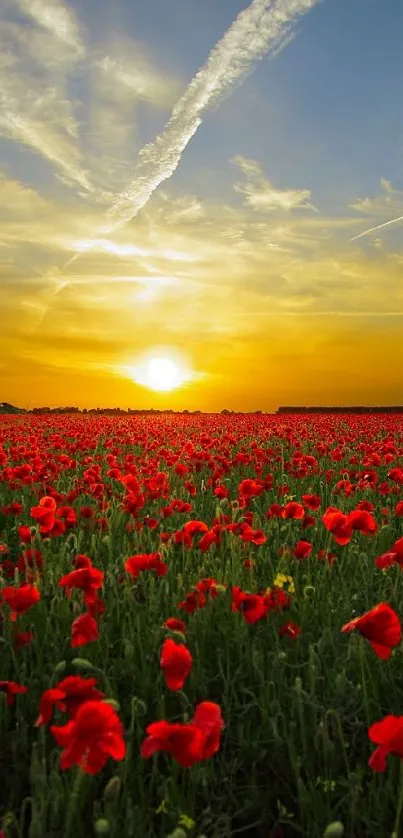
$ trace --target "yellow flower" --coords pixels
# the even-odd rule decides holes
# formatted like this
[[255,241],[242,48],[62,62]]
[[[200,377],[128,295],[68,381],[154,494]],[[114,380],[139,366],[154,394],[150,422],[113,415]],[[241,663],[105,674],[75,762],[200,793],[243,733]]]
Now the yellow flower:
[[294,582],[292,576],[287,575],[280,573],[278,573],[273,582],[274,586],[282,589],[286,587],[289,593],[295,593],[295,589]]

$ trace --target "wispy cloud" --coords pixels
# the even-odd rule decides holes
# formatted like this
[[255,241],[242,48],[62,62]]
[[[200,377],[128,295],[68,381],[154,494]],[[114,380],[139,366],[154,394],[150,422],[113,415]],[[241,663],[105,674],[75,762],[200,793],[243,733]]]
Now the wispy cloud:
[[116,200],[107,215],[109,223],[108,230],[117,229],[132,219],[145,205],[159,185],[170,177],[178,166],[184,151],[201,124],[205,111],[215,105],[249,74],[254,63],[266,54],[276,51],[289,37],[293,23],[303,14],[317,4],[318,0],[259,0],[253,0],[249,7],[240,13],[229,29],[213,49],[206,63],[193,79],[173,109],[172,115],[162,134],[141,150],[132,183]]
[[304,209],[317,210],[310,201],[311,191],[307,189],[276,189],[269,180],[265,178],[260,164],[256,161],[246,159],[238,154],[231,162],[238,166],[247,178],[246,183],[235,182],[234,187],[237,192],[245,196],[245,204],[258,212],[271,212],[275,210],[289,211],[293,209]]
[[42,0],[27,2],[20,1],[25,13],[30,11],[35,22],[29,27],[10,18],[3,19],[0,29],[0,135],[28,148],[50,163],[65,183],[79,185],[83,190],[91,191],[91,186],[88,174],[84,167],[78,140],[79,128],[75,113],[75,102],[69,98],[68,85],[69,73],[76,65],[82,46],[67,8],[53,2],[46,3]]
[[105,94],[116,99],[123,100],[126,104],[131,101],[144,101],[156,107],[172,107],[179,90],[179,82],[167,73],[157,68],[147,55],[143,46],[134,42],[125,42],[120,37],[119,44],[115,45],[112,54],[107,54],[95,59],[93,63],[93,68],[96,72],[95,83],[100,86]]
[[77,20],[73,9],[61,0],[14,0],[21,10],[24,13],[31,18],[39,25],[50,32],[54,38],[66,45],[79,55],[84,55],[85,51],[85,46]]

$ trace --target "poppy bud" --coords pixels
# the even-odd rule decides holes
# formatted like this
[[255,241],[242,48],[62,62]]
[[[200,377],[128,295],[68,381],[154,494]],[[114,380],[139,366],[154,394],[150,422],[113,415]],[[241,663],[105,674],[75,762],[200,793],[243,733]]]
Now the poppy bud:
[[344,834],[344,827],[343,823],[339,821],[335,821],[328,825],[323,835],[323,838],[341,838]]
[[67,665],[65,660],[61,661],[56,665],[56,666],[54,670],[54,674],[60,674],[64,672],[66,668]]
[[94,825],[94,831],[96,836],[108,836],[110,832],[110,825],[107,820],[103,818],[99,818]]
[[117,799],[120,793],[121,789],[121,781],[119,777],[113,777],[107,784],[104,789],[103,796],[104,800],[111,801]]
[[89,660],[81,658],[74,658],[71,663],[79,670],[86,672],[95,671],[99,671]]
[[302,680],[298,675],[295,679],[295,690],[299,693],[301,693],[303,690],[303,684]]

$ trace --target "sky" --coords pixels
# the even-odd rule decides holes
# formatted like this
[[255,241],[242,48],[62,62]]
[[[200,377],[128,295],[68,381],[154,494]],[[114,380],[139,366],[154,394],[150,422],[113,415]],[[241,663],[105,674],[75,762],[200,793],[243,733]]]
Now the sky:
[[402,0],[251,0],[147,0],[147,4],[123,0],[2,0],[0,21],[0,399],[24,407],[63,405],[219,410],[274,410],[281,404],[384,405],[403,404],[403,65],[401,52]]

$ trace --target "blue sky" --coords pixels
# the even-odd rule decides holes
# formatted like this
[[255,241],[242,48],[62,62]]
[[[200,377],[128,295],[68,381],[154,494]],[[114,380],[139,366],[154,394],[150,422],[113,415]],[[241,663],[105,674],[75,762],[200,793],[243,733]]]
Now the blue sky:
[[[148,335],[158,333],[168,355],[188,347],[189,383],[182,396],[196,404],[200,392],[208,404],[215,405],[223,388],[234,394],[234,378],[229,361],[235,340],[243,359],[246,380],[237,384],[236,404],[257,400],[247,386],[248,370],[256,351],[271,364],[278,394],[300,385],[286,370],[300,351],[313,381],[312,397],[325,391],[326,373],[314,355],[336,345],[328,317],[342,349],[339,362],[346,395],[358,385],[347,365],[354,345],[357,358],[385,347],[389,378],[380,382],[380,398],[395,398],[400,393],[399,372],[390,337],[401,330],[403,222],[381,225],[403,215],[403,133],[401,35],[403,28],[403,4],[398,0],[235,0],[149,0],[145,5],[118,0],[6,0],[1,25],[0,165],[2,208],[0,216],[0,289],[10,328],[4,337],[3,386],[17,390],[28,367],[30,381],[51,379],[62,368],[74,392],[76,376],[99,387],[99,377],[107,374],[111,393],[146,401],[150,394],[136,382],[125,382],[120,372],[153,348]],[[370,393],[371,378],[362,383],[362,398]],[[86,338],[80,332],[90,316],[92,325]],[[216,352],[206,356],[206,344],[216,341]],[[309,321],[310,340],[299,349]],[[243,32],[233,48],[231,36]],[[391,325],[385,339],[385,317]],[[215,60],[208,57],[218,43]]]

